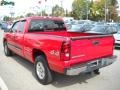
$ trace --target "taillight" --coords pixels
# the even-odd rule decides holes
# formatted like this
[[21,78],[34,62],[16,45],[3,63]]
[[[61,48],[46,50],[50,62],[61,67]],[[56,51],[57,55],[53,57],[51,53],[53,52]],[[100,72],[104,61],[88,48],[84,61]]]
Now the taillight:
[[68,42],[64,42],[62,43],[61,52],[61,60],[66,61],[64,60],[69,60],[70,58],[70,43]]
[[113,52],[115,48],[115,39],[116,38],[112,37],[113,38],[113,42],[112,46],[113,45],[112,50],[112,54],[113,56]]
[[115,47],[115,38],[113,36],[113,50]]

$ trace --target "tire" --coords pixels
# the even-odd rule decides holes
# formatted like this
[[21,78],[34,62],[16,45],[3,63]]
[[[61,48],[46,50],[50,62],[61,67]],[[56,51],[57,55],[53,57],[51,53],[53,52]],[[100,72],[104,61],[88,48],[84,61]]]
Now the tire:
[[41,84],[46,85],[52,82],[53,80],[53,74],[51,70],[49,68],[45,58],[41,55],[40,55],[36,57],[35,60],[35,74],[38,80]]
[[12,52],[8,47],[6,40],[4,43],[4,54],[7,56],[12,56]]
[[100,74],[100,73],[99,69],[95,69],[97,70],[94,70],[94,73],[98,75]]

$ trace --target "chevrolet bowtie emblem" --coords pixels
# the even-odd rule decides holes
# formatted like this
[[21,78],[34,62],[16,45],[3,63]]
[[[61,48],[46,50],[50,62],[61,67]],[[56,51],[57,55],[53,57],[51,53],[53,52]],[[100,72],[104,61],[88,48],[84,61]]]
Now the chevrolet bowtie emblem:
[[94,40],[93,45],[99,45],[100,42],[99,41],[95,41]]

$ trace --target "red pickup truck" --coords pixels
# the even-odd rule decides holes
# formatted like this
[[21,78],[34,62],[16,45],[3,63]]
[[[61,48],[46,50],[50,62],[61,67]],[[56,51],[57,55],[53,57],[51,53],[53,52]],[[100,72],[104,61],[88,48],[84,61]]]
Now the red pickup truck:
[[35,73],[39,81],[43,84],[47,84],[53,81],[53,72],[56,72],[61,73],[67,75],[78,75],[81,73],[92,72],[92,70],[95,74],[99,74],[99,69],[103,67],[107,66],[111,64],[115,61],[117,57],[113,55],[114,45],[114,39],[112,35],[103,35],[97,34],[83,33],[67,32],[67,30],[62,19],[57,17],[28,17],[23,19],[22,19],[15,22],[10,30],[4,34],[3,42],[4,46],[4,52],[6,56],[11,56],[13,52],[19,55],[33,63],[34,63],[35,67]]

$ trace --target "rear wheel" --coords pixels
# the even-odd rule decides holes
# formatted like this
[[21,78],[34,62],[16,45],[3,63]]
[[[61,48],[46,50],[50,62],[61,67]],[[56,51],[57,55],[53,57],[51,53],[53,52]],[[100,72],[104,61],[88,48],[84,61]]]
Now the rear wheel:
[[99,69],[96,69],[95,71],[94,69],[94,73],[99,75],[100,73]]
[[8,47],[6,40],[4,43],[4,52],[6,56],[12,56],[12,52]]
[[37,78],[41,84],[45,85],[48,84],[53,81],[53,77],[52,72],[49,68],[45,58],[42,56],[40,55],[36,57],[35,60],[35,73],[37,77]]

